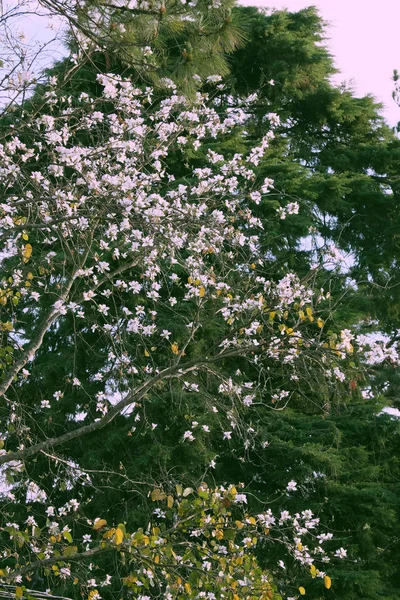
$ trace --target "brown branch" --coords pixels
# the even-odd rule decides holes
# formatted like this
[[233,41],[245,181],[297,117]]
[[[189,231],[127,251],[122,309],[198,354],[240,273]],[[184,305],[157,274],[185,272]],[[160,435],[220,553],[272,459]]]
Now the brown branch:
[[242,354],[244,350],[239,349],[219,354],[214,357],[194,360],[182,366],[179,363],[165,369],[130,393],[122,400],[109,410],[110,411],[100,419],[89,424],[74,430],[55,438],[50,438],[20,451],[10,452],[0,456],[0,465],[13,461],[23,460],[38,453],[43,450],[63,444],[103,428],[109,423],[126,407],[135,402],[140,401],[153,386],[158,382],[164,379],[179,377],[191,371],[210,363],[214,363],[227,358],[236,357]]
[[[42,345],[45,334],[58,317],[60,315],[60,311],[53,306],[39,328],[35,337],[20,357],[14,364],[7,374],[4,380],[0,385],[0,398],[5,394],[12,383],[15,377],[34,356],[37,351]],[[76,276],[76,271],[71,277],[64,291],[58,299],[62,301],[65,301],[71,289]]]
[[18,576],[23,575],[37,569],[41,568],[61,562],[68,562],[83,559],[103,552],[107,552],[117,549],[111,546],[105,547],[98,547],[79,553],[77,553],[71,556],[61,556],[63,555],[56,556],[46,559],[35,561],[13,572],[7,576],[0,577],[2,580],[11,581]]

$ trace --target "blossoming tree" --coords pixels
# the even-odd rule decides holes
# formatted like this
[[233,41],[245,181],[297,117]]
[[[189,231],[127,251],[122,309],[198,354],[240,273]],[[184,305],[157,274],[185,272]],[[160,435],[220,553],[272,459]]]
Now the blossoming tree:
[[[267,149],[278,117],[270,115],[271,128],[261,144],[244,155],[223,156],[211,151],[201,154],[204,140],[228,135],[246,120],[246,106],[220,115],[200,92],[192,102],[177,94],[173,82],[164,82],[170,93],[159,102],[150,89],[137,89],[130,81],[111,74],[98,77],[104,89],[103,97],[95,100],[83,93],[78,100],[57,95],[52,80],[45,96],[46,109],[32,119],[18,112],[1,145],[3,198],[0,225],[3,239],[1,313],[2,474],[7,522],[3,529],[4,581],[18,582],[17,596],[22,596],[37,571],[52,586],[66,581],[88,590],[92,599],[113,579],[128,586],[140,598],[142,586],[166,597],[211,597],[219,585],[221,597],[238,597],[237,585],[245,596],[279,597],[270,576],[256,565],[253,550],[277,523],[291,526],[292,535],[279,538],[299,563],[330,587],[330,579],[315,560],[330,560],[314,530],[318,522],[311,514],[275,517],[270,512],[229,520],[247,499],[232,486],[211,491],[202,483],[192,503],[192,488],[153,489],[150,499],[164,503],[154,514],[164,525],[152,524],[149,529],[128,533],[121,515],[110,528],[102,515],[90,519],[91,507],[96,507],[95,474],[70,459],[69,447],[101,430],[105,440],[108,428],[121,414],[140,447],[138,425],[151,430],[158,426],[147,419],[148,406],[161,389],[171,394],[171,411],[176,390],[183,390],[192,400],[193,421],[181,433],[181,445],[190,445],[199,437],[218,436],[222,445],[238,435],[246,448],[257,442],[256,429],[245,427],[247,411],[261,403],[280,410],[295,394],[312,394],[316,380],[343,381],[353,349],[351,332],[325,333],[319,310],[329,298],[290,272],[276,282],[265,278],[267,223],[255,215],[274,184],[269,178],[258,181],[257,167]],[[66,323],[73,324],[67,347],[53,349],[56,357],[85,345],[85,360],[51,388],[40,388],[40,352],[45,340],[63,329]],[[115,552],[121,557],[116,571],[94,563],[92,556]],[[271,219],[294,218],[300,206],[290,201],[272,212]],[[59,484],[73,496],[62,506],[52,506],[50,498]],[[168,156],[181,153],[184,163],[178,173],[168,172]],[[188,156],[206,161],[208,166],[189,168]],[[314,549],[302,542],[309,534],[317,542]],[[26,395],[31,377],[35,379],[35,392]],[[187,550],[179,557],[175,544]],[[295,482],[288,482],[288,492],[296,488]],[[96,530],[95,540],[86,528]]]

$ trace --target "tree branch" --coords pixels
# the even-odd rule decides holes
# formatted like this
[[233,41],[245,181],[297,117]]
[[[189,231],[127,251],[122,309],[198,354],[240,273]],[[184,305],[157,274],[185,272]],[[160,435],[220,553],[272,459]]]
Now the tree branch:
[[19,569],[14,571],[7,576],[3,576],[1,580],[11,581],[17,577],[25,574],[37,569],[52,565],[61,562],[68,562],[83,559],[104,552],[108,552],[116,549],[115,547],[109,546],[103,547],[99,546],[89,550],[69,556],[52,556],[51,558],[35,561]]
[[229,351],[219,354],[212,358],[206,358],[192,361],[182,366],[179,363],[165,369],[130,393],[122,400],[110,409],[108,413],[98,420],[60,436],[56,438],[50,438],[20,451],[10,452],[0,456],[0,465],[13,461],[23,460],[43,450],[63,444],[103,428],[109,423],[126,407],[135,402],[140,401],[153,386],[158,382],[165,379],[180,377],[186,373],[201,367],[207,364],[218,362],[227,358],[236,357],[242,354],[244,350],[238,349]]

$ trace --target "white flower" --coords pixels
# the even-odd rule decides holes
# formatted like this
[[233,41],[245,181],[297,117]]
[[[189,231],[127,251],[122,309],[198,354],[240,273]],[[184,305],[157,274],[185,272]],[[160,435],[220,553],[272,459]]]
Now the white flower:
[[242,503],[247,504],[247,498],[245,494],[236,494],[234,501],[237,503]]
[[208,76],[206,80],[209,83],[216,83],[222,80],[222,77],[219,75],[210,75],[212,76]]
[[335,367],[333,370],[334,373],[337,379],[342,382],[345,380],[345,375],[339,368]]
[[192,431],[189,430],[184,432],[183,439],[184,441],[187,440],[191,442],[195,440],[195,436],[194,438]]
[[298,214],[299,212],[299,205],[297,202],[293,202],[288,204],[287,203],[286,209],[289,215],[290,214]]
[[345,558],[347,555],[347,550],[346,550],[342,547],[335,551],[335,556],[341,559]]
[[107,305],[101,304],[98,307],[98,312],[104,315],[108,315],[107,314],[110,309]]
[[232,435],[232,431],[227,431],[223,433],[223,439],[227,439],[230,440]]
[[92,291],[90,289],[88,292],[84,292],[83,294],[83,298],[86,302],[87,301],[91,299],[97,295]]
[[276,209],[279,216],[281,220],[285,220],[286,218],[286,212],[284,208],[280,207],[281,208]]
[[297,482],[293,480],[291,480],[287,485],[287,491],[291,492],[293,491],[297,491]]

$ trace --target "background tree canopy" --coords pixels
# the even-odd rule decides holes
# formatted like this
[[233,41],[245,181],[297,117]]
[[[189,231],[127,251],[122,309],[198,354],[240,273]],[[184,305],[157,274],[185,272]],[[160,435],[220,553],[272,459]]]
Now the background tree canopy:
[[[379,115],[380,107],[371,96],[357,98],[351,89],[332,85],[333,61],[324,43],[326,27],[315,8],[268,13],[228,1],[204,2],[73,3],[41,0],[42,5],[69,21],[69,56],[53,67],[31,97],[7,107],[2,118],[3,168],[14,161],[9,145],[17,132],[16,152],[33,153],[18,162],[19,180],[5,172],[0,231],[7,243],[17,234],[19,254],[2,258],[3,277],[1,362],[5,387],[1,431],[10,460],[24,460],[24,470],[13,461],[3,473],[11,487],[1,500],[6,522],[19,524],[31,534],[26,518],[53,519],[39,503],[28,511],[26,489],[34,481],[47,495],[46,505],[59,508],[78,498],[80,509],[70,508],[73,540],[98,531],[96,517],[108,522],[104,538],[123,559],[111,569],[107,555],[99,555],[96,565],[102,573],[112,572],[113,584],[98,591],[53,569],[50,589],[56,594],[96,599],[122,593],[134,598],[153,598],[165,592],[149,585],[141,595],[136,575],[137,562],[129,575],[119,537],[133,531],[144,560],[157,563],[153,550],[159,536],[146,543],[144,527],[166,510],[167,555],[158,559],[166,572],[177,576],[167,598],[203,598],[199,578],[178,570],[177,550],[211,513],[225,533],[272,508],[278,522],[286,510],[297,516],[310,509],[324,532],[334,533],[325,545],[343,558],[329,565],[329,579],[324,581],[295,557],[306,550],[293,534],[291,544],[280,542],[272,521],[264,532],[251,532],[244,567],[234,553],[225,566],[252,580],[245,592],[231,591],[230,599],[259,597],[260,577],[269,582],[265,598],[296,597],[397,600],[400,581],[397,553],[399,537],[399,422],[380,412],[384,406],[397,406],[399,385],[400,277],[399,139]],[[253,156],[254,180],[227,183],[224,192],[203,188],[208,204],[249,240],[253,226],[244,204],[233,217],[232,206],[240,195],[251,198],[252,218],[259,219],[259,260],[253,257],[251,244],[238,253],[229,235],[217,252],[219,225],[202,250],[208,279],[190,259],[198,235],[202,243],[209,213],[195,215],[186,203],[187,219],[173,212],[167,236],[154,215],[147,221],[148,203],[134,215],[134,230],[155,237],[160,259],[142,247],[140,261],[128,266],[132,251],[122,245],[124,226],[119,199],[124,158],[107,152],[125,126],[133,139],[144,125],[150,133],[140,166],[146,192],[173,202],[183,194],[183,203],[216,168],[221,179],[245,177],[238,155]],[[50,314],[64,277],[86,251],[98,279],[72,284],[73,302],[94,288],[107,292],[97,303],[103,312],[87,311],[81,319],[74,307],[47,326],[33,358],[14,373],[25,340],[35,340],[42,316]],[[191,375],[155,381],[129,414],[120,410],[101,428],[91,428],[136,382],[136,368],[142,385],[163,368],[171,368],[177,355]],[[8,539],[21,548],[28,544],[4,526],[2,530],[5,566],[17,571],[23,564],[33,590],[45,590],[50,576],[43,565],[29,572],[33,549],[16,560]],[[221,312],[236,295],[254,301],[256,287],[267,282],[262,317],[247,317],[236,323],[221,322]],[[204,359],[217,356],[221,342],[255,334],[262,348],[259,362],[250,351],[225,358],[211,369],[202,368]],[[168,336],[156,344],[142,335],[132,341],[126,332],[128,313],[140,307]],[[83,183],[77,176],[77,158],[63,164],[64,189],[48,166],[59,160],[55,143],[73,147],[85,159]],[[170,140],[167,152],[158,154],[157,128],[165,119],[172,131],[181,111],[189,119],[184,141]],[[146,100],[130,114],[105,76],[109,74],[129,81]],[[218,131],[205,127],[199,147],[192,143],[196,110],[175,99],[184,93],[194,105],[205,92],[210,96],[199,120],[209,117]],[[283,353],[278,361],[270,348],[300,331],[302,364],[294,370]],[[142,289],[145,261],[152,259],[167,283],[149,297]],[[90,182],[90,159],[99,170],[102,152],[108,179],[98,191]],[[303,286],[294,306],[281,303],[289,273],[291,285]],[[74,219],[71,232],[57,224],[58,197],[68,204],[62,216]],[[87,434],[62,445],[54,441],[77,427],[90,427]],[[236,388],[254,381],[255,395],[236,403]],[[168,263],[173,226],[185,240]],[[203,589],[221,599],[226,592],[209,579]],[[215,298],[209,290],[214,276],[226,285]],[[190,489],[197,514],[189,515],[184,489]],[[24,303],[38,280],[42,299]],[[235,515],[242,487],[248,514]],[[195,548],[184,557],[205,571]],[[79,234],[78,215],[87,219],[91,230]],[[59,530],[50,544],[72,544]],[[115,240],[108,232],[102,220],[116,224]],[[36,171],[49,175],[49,189],[36,176]],[[94,265],[112,263],[112,275]],[[41,540],[41,526],[33,526],[32,537]],[[301,304],[306,289],[312,290],[312,300]],[[180,110],[169,113],[171,94]],[[25,450],[45,442],[31,457]],[[226,489],[222,499],[207,490]],[[52,218],[53,232],[45,230],[46,218]],[[74,551],[59,550],[73,562]],[[136,284],[139,296],[132,301],[130,294]],[[197,336],[186,338],[194,322]],[[81,558],[85,570],[92,558]],[[52,147],[52,130],[59,136]]]

